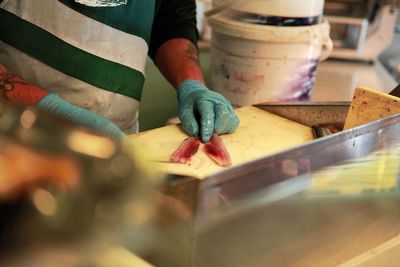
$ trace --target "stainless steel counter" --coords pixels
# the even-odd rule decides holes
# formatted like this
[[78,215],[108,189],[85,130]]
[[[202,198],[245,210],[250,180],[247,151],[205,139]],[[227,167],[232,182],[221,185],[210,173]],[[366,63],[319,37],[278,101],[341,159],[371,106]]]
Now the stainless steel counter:
[[[383,246],[385,250],[378,253],[391,253],[392,246],[386,249],[393,242],[396,246],[400,229],[399,190],[398,182],[399,172],[400,140],[398,135],[400,116],[396,115],[363,126],[316,140],[307,144],[228,169],[202,180],[190,179],[173,179],[162,192],[174,198],[173,215],[167,218],[173,230],[165,233],[165,242],[160,242],[160,254],[155,256],[157,266],[256,266],[289,266],[293,267],[318,266],[336,266],[341,263],[345,266],[371,266],[369,260],[378,260],[374,257],[364,259],[366,254]],[[399,259],[394,252],[395,257],[387,265],[380,260],[377,266],[395,266]],[[351,265],[353,261],[359,261],[360,256],[363,260],[361,265]],[[329,109],[342,108],[338,105]]]
[[360,85],[366,86],[380,91],[387,92],[391,91],[397,84],[395,80],[383,66],[379,61],[372,64],[361,62],[351,62],[335,60],[329,60],[319,64],[317,77],[311,101],[351,101],[355,88]]

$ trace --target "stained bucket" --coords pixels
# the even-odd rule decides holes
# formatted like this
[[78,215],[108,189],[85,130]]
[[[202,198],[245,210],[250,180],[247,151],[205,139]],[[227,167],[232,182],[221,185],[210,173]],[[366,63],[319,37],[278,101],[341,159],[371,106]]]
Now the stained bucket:
[[210,75],[212,88],[225,96],[236,106],[252,105],[268,102],[293,101],[301,101],[309,99],[314,84],[318,62],[327,58],[332,50],[332,42],[329,36],[329,24],[324,18],[321,23],[309,26],[291,26],[284,27],[247,23],[237,19],[237,12],[230,10],[209,17],[208,22],[212,29],[212,36],[210,53],[211,59]]

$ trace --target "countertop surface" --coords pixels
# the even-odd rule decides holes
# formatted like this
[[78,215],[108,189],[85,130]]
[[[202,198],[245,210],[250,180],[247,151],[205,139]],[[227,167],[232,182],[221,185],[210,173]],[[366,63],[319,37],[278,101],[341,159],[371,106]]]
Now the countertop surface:
[[328,60],[319,64],[316,82],[313,91],[311,100],[316,102],[323,101],[351,101],[355,88],[360,85],[384,92],[390,92],[397,84],[395,80],[383,66],[382,64],[377,61],[372,64],[361,62],[355,62],[335,60]]

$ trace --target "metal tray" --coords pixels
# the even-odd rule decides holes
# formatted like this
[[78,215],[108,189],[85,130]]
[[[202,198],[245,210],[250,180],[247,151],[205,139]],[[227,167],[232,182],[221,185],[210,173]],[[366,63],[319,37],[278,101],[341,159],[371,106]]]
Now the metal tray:
[[[266,249],[272,245],[260,236],[259,240],[254,229],[258,229],[262,232],[264,221],[250,221],[246,219],[251,212],[269,212],[268,209],[261,211],[263,207],[267,207],[278,201],[284,201],[308,188],[313,181],[312,174],[330,166],[334,166],[352,160],[360,159],[379,151],[390,149],[400,144],[400,114],[317,139],[307,144],[296,147],[231,168],[201,180],[184,177],[171,176],[161,191],[175,200],[175,216],[170,216],[168,225],[180,231],[168,231],[168,226],[164,228],[167,244],[160,243],[160,248],[155,261],[162,266],[202,266],[209,259],[208,266],[245,266],[234,264],[223,255],[217,253],[216,249],[230,254],[234,250],[243,256],[238,262],[244,259],[249,260],[256,249],[257,256],[264,255],[258,249],[246,244],[241,244],[240,238],[231,238],[236,244],[224,243],[224,239],[229,239],[227,235],[239,235],[246,241],[246,230],[251,232],[256,243],[262,242]],[[264,109],[290,119],[310,126],[322,124],[343,123],[350,103],[320,103],[306,104],[276,104],[259,106]],[[293,211],[302,207],[296,199],[291,209],[282,209]],[[280,228],[276,221],[272,228],[279,232],[289,230],[289,228]],[[317,210],[329,209],[336,210],[328,205],[320,205]],[[286,216],[275,209],[274,214],[282,219]],[[285,260],[280,258],[278,266],[298,266],[289,264],[281,264]],[[312,212],[315,203],[304,205]],[[367,202],[362,199],[357,199],[358,204],[350,209]],[[299,215],[299,219],[306,223],[308,219]],[[390,199],[389,209],[393,209],[393,203]],[[264,232],[270,234],[275,232],[270,229]],[[333,198],[333,203],[337,204],[339,200]],[[233,220],[237,226],[231,227]],[[275,237],[275,241],[284,242]],[[319,223],[317,229],[322,229]],[[393,199],[397,203],[397,196]],[[171,247],[171,240],[175,244]]]

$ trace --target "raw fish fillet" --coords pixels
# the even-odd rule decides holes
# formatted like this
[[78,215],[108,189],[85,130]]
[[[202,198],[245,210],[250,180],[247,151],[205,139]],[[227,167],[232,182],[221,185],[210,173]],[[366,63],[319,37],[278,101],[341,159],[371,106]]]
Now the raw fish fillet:
[[197,137],[190,137],[186,139],[180,144],[180,145],[174,152],[171,156],[171,161],[177,163],[187,163],[190,159],[198,150],[201,143],[200,139]]
[[205,144],[204,148],[204,152],[220,166],[225,167],[231,166],[231,160],[230,155],[225,146],[222,140],[218,135],[214,133],[210,141]]

